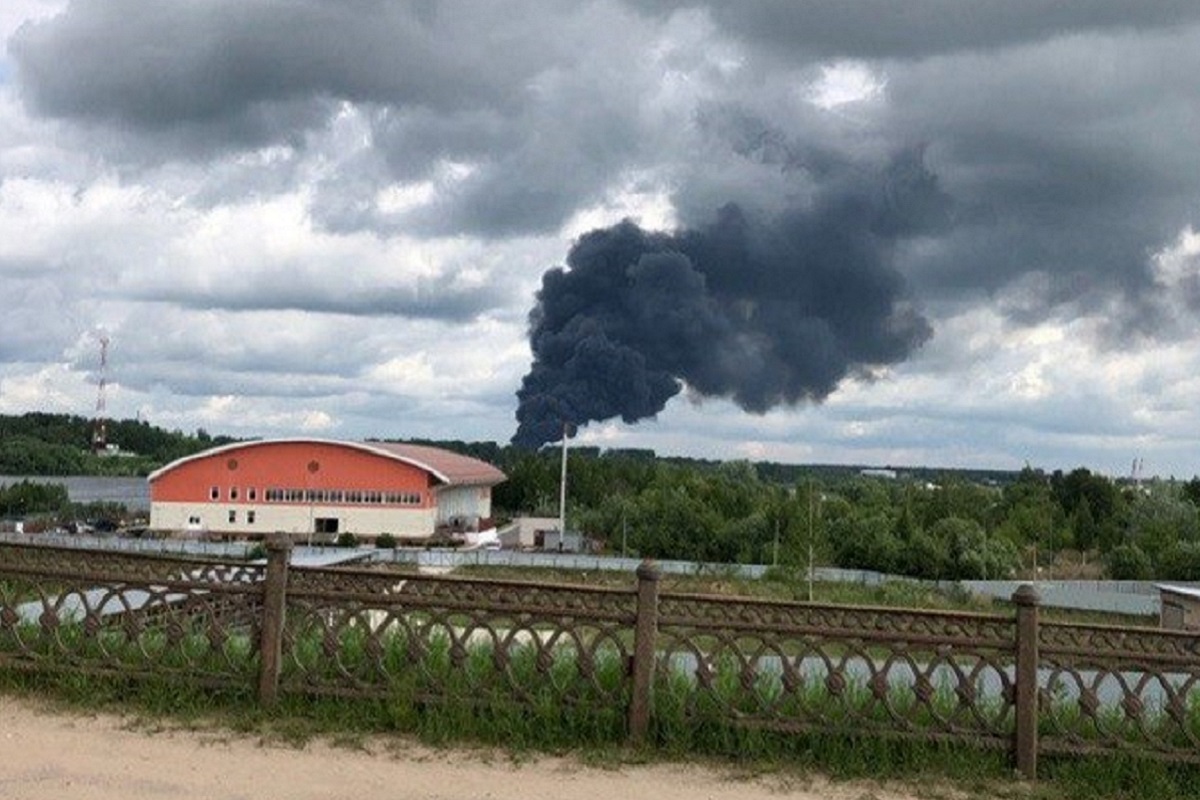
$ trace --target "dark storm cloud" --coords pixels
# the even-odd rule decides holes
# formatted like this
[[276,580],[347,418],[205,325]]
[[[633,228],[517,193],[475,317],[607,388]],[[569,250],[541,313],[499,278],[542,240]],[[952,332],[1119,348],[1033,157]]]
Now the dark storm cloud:
[[520,387],[516,443],[533,447],[560,437],[564,423],[576,425],[620,416],[626,423],[656,415],[685,384],[701,396],[730,398],[747,411],[762,413],[778,405],[825,399],[849,373],[868,374],[871,367],[903,361],[931,335],[930,325],[905,302],[903,278],[889,266],[893,242],[949,225],[952,204],[914,151],[895,159],[873,186],[841,175],[822,189],[813,204],[761,220],[728,205],[711,225],[674,234],[649,233],[628,222],[584,236],[570,251],[567,268],[546,272],[531,321],[532,368]]
[[[928,314],[995,302],[1011,320],[1025,323],[1112,308],[1114,332],[1162,333],[1150,256],[1200,216],[1200,152],[1193,133],[1200,125],[1200,5],[1190,0],[1152,3],[917,0],[910,2],[771,2],[447,3],[404,4],[373,0],[193,0],[157,4],[112,0],[71,3],[61,15],[25,26],[8,42],[27,106],[83,129],[87,148],[152,162],[274,144],[293,150],[259,183],[220,173],[187,201],[216,204],[228,193],[303,189],[314,221],[327,231],[496,238],[557,232],[576,212],[598,206],[641,170],[670,191],[673,209],[684,226],[701,227],[725,203],[777,218],[833,191],[831,181],[860,180],[884,154],[918,146],[956,202],[952,223],[898,240],[890,265],[903,275]],[[876,103],[826,109],[803,101],[804,91],[837,59],[853,59],[883,86]],[[427,202],[389,209],[380,190],[423,181],[433,187]],[[475,298],[434,300],[432,314],[468,313]],[[336,126],[348,115],[360,125],[340,139]]]
[[522,56],[514,53],[502,62],[490,62],[485,53],[470,50],[472,27],[434,11],[421,12],[432,5],[363,0],[329,3],[316,0],[202,0],[147,4],[138,0],[107,0],[103,3],[75,2],[59,17],[22,26],[8,44],[18,65],[22,87],[37,109],[52,116],[112,120],[148,130],[242,118],[257,106],[304,98],[334,97],[359,102],[411,104],[446,110],[466,107],[505,93],[521,72]]
[[[1153,274],[1152,256],[1200,218],[1200,152],[1193,135],[1200,123],[1200,24],[1166,27],[1169,22],[1200,10],[1192,4],[1121,17],[1116,6],[1090,14],[1063,7],[1022,23],[947,39],[941,48],[918,37],[888,51],[889,59],[870,60],[880,53],[848,34],[832,37],[829,47],[860,60],[853,65],[879,81],[879,98],[822,112],[778,106],[778,90],[750,90],[738,101],[709,105],[696,116],[697,129],[726,148],[742,165],[740,173],[713,170],[713,162],[701,163],[676,192],[676,206],[689,224],[704,215],[718,197],[738,191],[740,202],[770,203],[791,193],[803,196],[833,171],[860,169],[874,148],[924,145],[930,163],[956,201],[953,225],[899,244],[895,263],[932,315],[950,314],[976,304],[992,304],[1018,325],[1100,312],[1107,317],[1103,345],[1121,347],[1136,338],[1173,336],[1188,329],[1161,311],[1172,304]],[[770,14],[810,17],[818,31],[833,18],[870,11],[856,4],[798,5],[715,5],[710,13],[729,30],[757,43],[746,22]],[[792,52],[761,57],[776,64],[790,59],[800,75],[817,75],[830,66],[805,48],[811,33],[796,33]],[[917,3],[914,18],[931,26],[976,25]],[[976,4],[983,19],[1008,5]]]
[[[989,55],[933,59],[889,70],[889,106],[884,123],[891,136],[930,141],[930,159],[963,209],[972,209],[949,234],[905,252],[899,263],[922,298],[972,303],[1006,292],[1005,311],[1016,321],[1034,322],[1052,315],[1070,316],[1118,306],[1111,324],[1114,343],[1134,332],[1155,336],[1169,332],[1154,313],[1147,313],[1161,289],[1153,278],[1152,256],[1200,216],[1200,150],[1193,145],[1200,95],[1193,76],[1200,68],[1200,26],[1148,36],[1068,37],[1056,42]],[[1037,291],[1010,291],[1024,283]]]
[[853,2],[827,2],[823,0],[748,0],[734,3],[699,0],[633,0],[634,5],[657,13],[703,7],[721,27],[754,44],[766,46],[783,58],[908,58],[968,50],[989,49],[1045,39],[1067,33],[1131,29],[1152,29],[1200,20],[1200,6],[1190,0],[1132,3],[1122,0],[916,0],[899,3],[888,0],[857,0]]
[[[312,212],[317,222],[332,232],[403,230],[432,235],[470,233],[498,236],[555,230],[582,205],[596,200],[633,157],[635,107],[614,98],[624,95],[618,62],[587,68],[587,59],[622,58],[619,47],[588,51],[582,42],[628,15],[615,4],[580,9],[569,3],[398,3],[376,0],[331,3],[303,0],[193,0],[147,6],[137,0],[116,0],[110,3],[73,2],[60,16],[24,26],[9,41],[26,105],[39,114],[71,121],[85,129],[86,145],[125,165],[163,164],[179,158],[205,160],[223,152],[280,145],[302,151],[323,147],[313,140],[329,132],[348,105],[364,120],[360,157],[352,155],[341,141],[326,155],[338,165],[316,181]],[[379,208],[374,194],[394,182],[430,180],[443,162],[471,165],[470,177],[440,186],[437,202],[406,214]],[[236,191],[237,181],[221,181],[217,191]]]

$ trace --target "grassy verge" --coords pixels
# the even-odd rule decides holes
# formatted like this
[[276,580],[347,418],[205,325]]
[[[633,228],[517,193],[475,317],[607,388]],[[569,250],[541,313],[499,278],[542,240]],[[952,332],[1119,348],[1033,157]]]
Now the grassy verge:
[[366,742],[414,736],[429,745],[473,748],[491,745],[516,761],[541,753],[571,754],[590,766],[612,769],[647,763],[701,763],[745,777],[766,775],[801,778],[817,770],[836,781],[867,780],[901,783],[921,797],[958,798],[1030,798],[1034,800],[1154,800],[1200,796],[1200,770],[1126,758],[1042,758],[1040,780],[1035,784],[1014,780],[1007,753],[953,745],[869,737],[820,735],[798,736],[741,728],[702,732],[687,745],[665,738],[661,729],[648,747],[631,748],[619,740],[593,739],[585,741],[546,726],[542,717],[535,733],[520,713],[478,715],[462,707],[413,709],[390,701],[288,696],[273,710],[260,709],[250,691],[205,691],[181,682],[141,682],[67,674],[39,675],[0,670],[0,691],[50,703],[58,710],[114,713],[133,717],[132,725],[157,730],[166,727],[207,731],[222,730],[297,747],[319,738],[337,746],[360,747]]
[[[224,669],[247,678],[217,690],[199,687],[186,669],[147,678],[90,675],[80,670],[39,672],[0,668],[0,691],[52,699],[73,708],[131,713],[156,724],[219,728],[300,744],[317,736],[351,746],[365,737],[405,735],[438,745],[493,745],[513,754],[534,752],[577,753],[593,764],[614,766],[650,760],[696,761],[734,766],[741,772],[801,773],[816,769],[838,779],[886,779],[947,787],[952,796],[1065,798],[1167,798],[1191,796],[1200,788],[1200,769],[1122,758],[1042,758],[1042,781],[1034,787],[1014,780],[1008,754],[1001,750],[873,735],[852,725],[871,699],[861,691],[833,699],[814,684],[792,700],[825,717],[844,713],[847,724],[830,733],[787,733],[735,723],[731,711],[751,712],[767,686],[743,687],[735,667],[717,667],[712,683],[704,689],[683,673],[659,675],[650,741],[639,749],[626,745],[624,664],[615,654],[601,655],[582,669],[577,655],[546,657],[546,651],[527,646],[516,647],[502,660],[490,646],[457,647],[440,636],[415,643],[397,635],[375,647],[359,631],[343,637],[332,654],[320,638],[297,643],[304,655],[291,654],[283,685],[292,687],[273,710],[260,707],[253,692],[254,654],[246,647],[217,647],[193,654],[185,663],[198,670],[207,655]],[[324,692],[358,682],[385,686],[386,693],[372,698],[336,696]],[[129,646],[156,660],[165,656],[156,637],[147,654],[147,641],[134,641]],[[110,640],[103,649],[110,658],[120,643]],[[785,717],[800,709],[780,708]]]

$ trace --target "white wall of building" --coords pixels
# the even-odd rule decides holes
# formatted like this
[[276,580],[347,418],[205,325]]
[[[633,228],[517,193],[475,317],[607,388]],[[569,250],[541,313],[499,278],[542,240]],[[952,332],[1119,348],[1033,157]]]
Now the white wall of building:
[[437,489],[437,524],[449,524],[457,518],[472,522],[482,518],[491,518],[491,488],[482,486],[454,486]]
[[[276,505],[228,505],[205,503],[155,502],[151,506],[150,527],[157,530],[178,530],[201,531],[223,534],[262,534],[281,532],[305,535],[314,530],[315,519],[334,518],[338,520],[338,533],[348,532],[357,535],[375,536],[384,532],[399,537],[428,537],[434,529],[435,508],[403,508],[372,506],[337,506],[280,504]],[[254,511],[254,523],[249,522],[250,511]],[[234,521],[230,520],[230,511],[235,513]]]

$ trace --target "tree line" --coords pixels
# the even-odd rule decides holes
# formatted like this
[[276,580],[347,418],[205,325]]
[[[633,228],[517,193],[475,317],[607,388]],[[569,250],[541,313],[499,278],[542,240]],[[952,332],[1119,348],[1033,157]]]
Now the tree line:
[[[1200,480],[1116,480],[1081,467],[1068,472],[1027,468],[1018,472],[986,474],[901,470],[896,478],[864,476],[857,468],[796,467],[781,481],[778,465],[671,460],[571,451],[568,485],[568,527],[580,530],[612,553],[699,561],[776,564],[783,568],[805,569],[810,562],[935,579],[1001,579],[1075,564],[1084,573],[1120,579],[1200,580]],[[493,493],[496,507],[511,513],[537,513],[557,517],[560,454],[552,450],[534,453],[505,450],[495,453],[510,479]]]
[[[785,569],[804,569],[810,562],[938,579],[1003,578],[1057,565],[1065,557],[1119,579],[1200,580],[1200,480],[1116,480],[1081,467],[1068,472],[977,470],[901,469],[894,478],[867,476],[856,466],[799,465],[659,457],[651,450],[570,449],[567,523],[609,551],[633,556],[713,562],[776,564]],[[130,458],[103,457],[90,453],[91,420],[76,416],[35,413],[0,417],[0,475],[143,475],[166,463],[234,439],[162,430],[141,421],[110,421],[109,438],[137,456]],[[553,447],[534,452],[492,442],[420,440],[494,463],[509,477],[492,493],[496,513],[558,516],[560,453]]]
[[34,412],[21,415],[0,415],[0,474],[47,476],[86,475],[134,476],[145,475],[162,465],[213,446],[235,441],[228,437],[212,437],[201,428],[192,434],[158,428],[144,421],[112,420],[107,422],[107,439],[119,447],[116,454],[96,454],[91,451],[93,421],[82,416]]
[[0,518],[27,520],[26,533],[74,525],[81,521],[99,529],[114,530],[123,525],[128,517],[128,510],[120,503],[104,502],[75,503],[70,500],[65,486],[55,482],[25,479],[7,484],[0,483]]

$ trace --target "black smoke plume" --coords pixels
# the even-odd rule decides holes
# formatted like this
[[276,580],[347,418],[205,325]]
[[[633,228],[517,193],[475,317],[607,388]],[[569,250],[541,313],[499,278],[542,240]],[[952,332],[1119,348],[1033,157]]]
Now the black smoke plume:
[[583,235],[570,250],[566,266],[546,271],[529,324],[534,361],[520,388],[514,444],[533,447],[562,438],[563,427],[618,417],[630,423],[655,415],[685,386],[702,396],[730,398],[747,411],[761,414],[778,405],[824,400],[847,375],[904,360],[931,335],[930,324],[905,301],[903,277],[890,265],[896,240],[949,225],[950,203],[917,153],[898,158],[872,188],[842,186],[820,194],[810,205],[758,220],[735,205],[725,206],[707,228],[669,233],[648,232],[628,221]]

